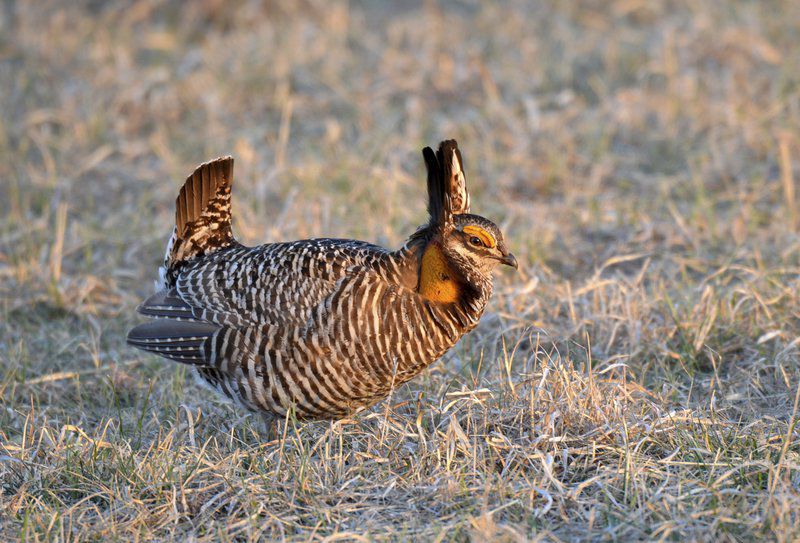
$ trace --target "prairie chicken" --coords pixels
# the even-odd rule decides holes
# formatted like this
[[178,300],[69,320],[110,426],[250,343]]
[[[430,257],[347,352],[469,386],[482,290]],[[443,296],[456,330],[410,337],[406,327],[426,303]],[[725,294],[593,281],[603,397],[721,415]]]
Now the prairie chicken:
[[233,158],[225,157],[203,164],[187,179],[176,200],[176,222],[160,272],[159,291],[139,305],[138,312],[154,319],[130,330],[127,340],[132,346],[193,367],[203,382],[248,409],[271,417],[284,416],[292,408],[299,419],[335,419],[349,416],[385,398],[392,388],[408,381],[441,356],[477,324],[492,292],[492,272],[499,263],[518,267],[497,226],[489,220],[469,213],[470,202],[457,143],[452,140],[442,142],[435,154],[429,147],[422,150],[427,170],[429,222],[414,232],[400,250],[392,251],[361,241],[342,239],[313,239],[245,247],[234,239],[231,228],[230,193],[233,176]]

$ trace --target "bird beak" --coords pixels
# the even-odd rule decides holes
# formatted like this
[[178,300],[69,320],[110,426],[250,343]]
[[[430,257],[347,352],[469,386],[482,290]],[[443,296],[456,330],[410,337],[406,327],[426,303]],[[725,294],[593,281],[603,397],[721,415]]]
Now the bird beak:
[[501,258],[500,262],[504,264],[513,267],[516,271],[518,268],[518,263],[515,257],[512,253],[508,253]]

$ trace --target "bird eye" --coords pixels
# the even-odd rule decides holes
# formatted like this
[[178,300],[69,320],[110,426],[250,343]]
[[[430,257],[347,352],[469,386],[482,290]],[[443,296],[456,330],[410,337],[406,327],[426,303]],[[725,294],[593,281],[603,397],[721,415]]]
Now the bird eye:
[[469,240],[469,242],[473,245],[478,246],[482,246],[483,244],[479,237],[475,236],[472,236]]

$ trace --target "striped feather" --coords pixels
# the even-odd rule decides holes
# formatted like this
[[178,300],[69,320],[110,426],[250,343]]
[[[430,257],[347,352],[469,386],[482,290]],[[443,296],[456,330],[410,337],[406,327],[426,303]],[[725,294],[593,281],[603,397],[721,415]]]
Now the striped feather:
[[208,323],[192,322],[158,319],[134,327],[127,336],[127,342],[134,347],[180,362],[204,366],[207,362],[204,351],[204,343],[220,328]]
[[163,318],[183,320],[197,320],[194,316],[192,307],[182,300],[174,290],[162,290],[151,296],[141,303],[137,308],[137,312],[143,315],[154,318]]
[[219,158],[201,165],[187,178],[176,199],[176,224],[168,244],[159,285],[162,289],[171,285],[175,275],[175,268],[188,260],[212,253],[235,243],[232,232],[231,222],[230,195],[233,178],[233,158],[229,156]]
[[437,152],[437,157],[440,167],[446,194],[449,201],[450,210],[452,214],[465,214],[470,212],[470,199],[466,184],[466,180],[463,168],[462,156],[455,140],[448,140],[441,143]]

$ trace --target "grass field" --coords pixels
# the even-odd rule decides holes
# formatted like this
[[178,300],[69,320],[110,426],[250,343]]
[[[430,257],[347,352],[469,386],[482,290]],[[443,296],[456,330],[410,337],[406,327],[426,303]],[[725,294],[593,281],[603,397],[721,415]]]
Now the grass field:
[[[545,541],[608,540],[731,541],[800,540],[800,298],[800,202],[800,4],[794,0],[710,2],[628,0],[559,2],[249,2],[144,0],[135,2],[3,2],[0,12],[0,541],[456,540]],[[262,423],[197,387],[186,368],[131,350],[123,342],[137,303],[150,292],[172,223],[175,192],[195,164],[229,152],[236,157],[235,230],[246,244],[320,236],[354,237],[396,247],[425,219],[424,175],[420,148],[454,136],[463,149],[474,210],[501,223],[521,264],[519,273],[499,273],[494,297],[479,327],[441,361],[371,411],[338,424],[285,422],[278,441],[264,443]]]

